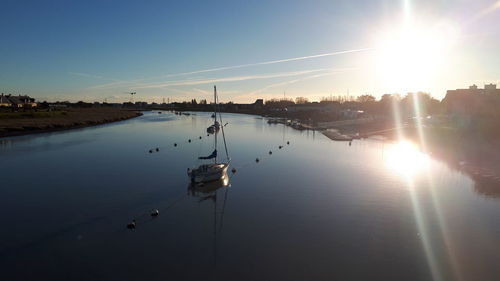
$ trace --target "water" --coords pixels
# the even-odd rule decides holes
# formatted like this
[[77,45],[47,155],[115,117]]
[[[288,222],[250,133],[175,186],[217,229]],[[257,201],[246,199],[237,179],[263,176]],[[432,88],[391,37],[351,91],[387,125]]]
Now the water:
[[[317,133],[295,130],[278,125],[268,125],[264,119],[246,115],[224,114],[229,152],[237,172],[230,180],[230,187],[217,189],[214,193],[192,196],[188,189],[187,167],[197,165],[196,156],[211,153],[213,143],[202,133],[211,121],[209,112],[185,116],[153,112],[132,120],[84,129],[0,140],[0,220],[2,224],[0,235],[0,266],[3,280],[497,280],[500,275],[500,204],[494,192],[478,192],[477,184],[467,176],[438,161],[429,158],[406,145],[393,145],[376,140],[354,141],[351,146],[346,142],[334,142]],[[147,213],[154,208],[160,209],[160,216],[152,220]],[[125,227],[134,217],[138,227],[132,231]],[[160,147],[160,152],[148,153],[148,149]],[[219,155],[225,155],[221,145]]]

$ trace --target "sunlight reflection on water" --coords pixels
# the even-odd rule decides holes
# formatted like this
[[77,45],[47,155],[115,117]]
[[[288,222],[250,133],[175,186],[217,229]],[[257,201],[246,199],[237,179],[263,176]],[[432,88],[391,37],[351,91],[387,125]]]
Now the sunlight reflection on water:
[[[197,164],[197,156],[212,151],[214,143],[203,134],[211,121],[209,112],[189,116],[152,112],[138,118],[108,125],[57,133],[12,138],[0,143],[0,166],[1,176],[0,219],[7,230],[0,232],[0,262],[6,280],[66,280],[70,279],[103,280],[200,280],[205,278],[220,280],[430,280],[427,250],[432,249],[433,264],[446,276],[450,252],[463,276],[481,280],[500,275],[495,264],[500,258],[500,226],[495,218],[500,211],[499,201],[476,194],[472,179],[423,154],[413,144],[405,142],[392,144],[374,140],[353,141],[352,146],[344,142],[333,142],[317,132],[299,131],[280,125],[268,125],[266,120],[246,115],[222,114],[229,124],[226,131],[231,164],[238,171],[231,176],[230,188],[211,189],[205,200],[191,197],[186,169]],[[136,231],[124,229],[127,221],[157,207],[161,216],[144,224],[139,219]],[[148,149],[160,147],[159,152],[149,153]]]

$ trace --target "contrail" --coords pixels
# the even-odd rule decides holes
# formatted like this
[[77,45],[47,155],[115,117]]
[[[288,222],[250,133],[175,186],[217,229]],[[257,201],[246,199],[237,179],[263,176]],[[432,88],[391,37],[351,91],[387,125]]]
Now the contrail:
[[347,68],[345,69],[340,69],[336,70],[332,68],[330,72],[318,74],[313,75],[300,78],[287,81],[268,85],[260,89],[253,91],[248,94],[248,96],[254,95],[270,88],[286,85],[295,83],[315,78],[342,73],[346,71],[352,70],[356,70],[358,68]]
[[[229,66],[207,69],[188,72],[181,73],[171,74],[155,77],[139,79],[129,81],[125,81],[115,80],[113,82],[89,87],[89,89],[98,89],[114,87],[125,86],[133,86],[139,84],[140,86],[140,82],[147,80],[155,80],[161,78],[173,77],[196,74],[212,72],[224,70],[243,68],[247,67],[273,64],[317,58],[351,53],[362,52],[372,50],[375,48],[362,48],[360,49],[356,49],[340,51],[314,55],[291,58],[276,60],[254,63],[233,66]],[[168,82],[162,86],[173,86]],[[194,82],[190,85],[203,84],[198,82]],[[223,80],[218,82],[224,82]],[[158,86],[161,85],[159,82]]]
[[217,83],[224,82],[230,82],[250,80],[259,79],[265,79],[295,76],[328,70],[329,69],[313,69],[315,70],[296,71],[292,72],[257,75],[239,76],[200,80],[191,80],[169,81],[163,83],[149,84],[138,85],[133,87],[133,89],[156,88],[163,88],[173,86],[191,86],[196,85]]
[[341,51],[334,52],[315,55],[306,56],[293,58],[284,59],[255,63],[247,64],[232,66],[221,67],[208,69],[194,71],[174,74],[170,74],[163,77],[170,77],[195,74],[210,72],[225,70],[241,68],[254,66],[274,64],[279,63],[295,61],[310,59],[322,57],[332,56],[351,53],[367,51],[374,49],[372,48],[363,48],[361,49],[357,49]]

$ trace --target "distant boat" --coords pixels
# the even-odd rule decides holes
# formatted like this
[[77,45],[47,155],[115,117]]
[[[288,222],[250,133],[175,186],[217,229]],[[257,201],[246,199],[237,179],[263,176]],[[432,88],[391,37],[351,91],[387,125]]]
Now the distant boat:
[[[213,158],[213,163],[203,164],[198,166],[198,168],[194,168],[192,169],[188,168],[187,173],[192,183],[200,183],[221,180],[227,177],[227,170],[229,166],[229,159],[225,137],[224,133],[224,129],[216,119],[213,125],[207,128],[207,132],[208,132],[214,135],[214,150],[210,155],[206,156],[198,157],[199,160],[212,160]],[[226,155],[226,162],[217,162],[217,136],[220,129],[222,129],[222,133]],[[214,114],[217,120],[217,95],[216,86],[214,86]],[[219,112],[219,118],[222,124],[222,118]]]
[[209,126],[207,129],[207,133],[212,134],[218,133],[220,129],[220,123],[217,121],[215,121],[213,125]]

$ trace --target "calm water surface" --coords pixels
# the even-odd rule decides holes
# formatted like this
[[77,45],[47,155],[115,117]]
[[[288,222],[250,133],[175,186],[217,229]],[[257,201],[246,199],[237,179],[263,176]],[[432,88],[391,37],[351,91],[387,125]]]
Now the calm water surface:
[[[426,157],[408,145],[390,144],[375,140],[356,141],[351,144],[331,141],[321,134],[270,125],[264,119],[245,115],[224,115],[231,165],[239,170],[230,180],[230,185],[208,193],[190,192],[186,169],[198,164],[197,156],[211,153],[212,142],[203,133],[211,121],[209,112],[186,116],[154,112],[132,120],[97,127],[47,134],[0,139],[0,265],[2,280],[500,280],[500,203],[494,193],[482,194],[473,180],[443,163]],[[135,217],[138,227],[133,232],[124,226]],[[147,212],[153,208],[160,209],[160,217],[151,219]],[[149,154],[148,149],[160,147],[160,152]]]

